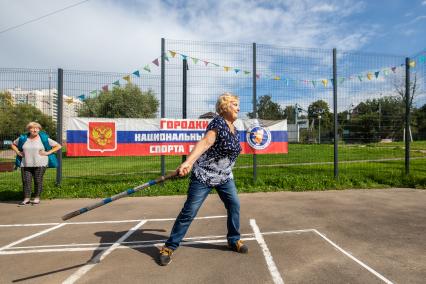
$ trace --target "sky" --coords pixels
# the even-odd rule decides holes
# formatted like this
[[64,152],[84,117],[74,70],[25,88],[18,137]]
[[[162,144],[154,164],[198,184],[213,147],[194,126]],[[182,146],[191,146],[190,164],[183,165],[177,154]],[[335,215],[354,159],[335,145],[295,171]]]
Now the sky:
[[160,38],[220,42],[249,43],[253,42],[281,46],[316,48],[316,47],[410,56],[426,48],[426,0],[382,0],[370,1],[348,0],[327,1],[321,0],[277,0],[273,1],[233,0],[221,0],[203,1],[197,0],[179,1],[165,0],[161,1],[139,0],[91,0],[28,24],[3,32],[5,30],[82,1],[76,0],[0,0],[0,67],[39,68],[58,68],[84,70],[127,72],[158,56],[160,48]]
[[[426,55],[426,0],[379,0],[371,1],[349,0],[277,0],[273,1],[251,0],[191,0],[185,1],[157,0],[0,0],[0,68],[23,68],[56,69],[131,73],[149,63],[155,74],[160,74],[151,61],[160,56],[161,38],[166,38],[166,49],[173,49],[188,55],[220,64],[251,70],[251,43],[256,42],[259,47],[259,58],[258,69],[264,79],[266,74],[284,76],[295,80],[293,84],[263,80],[258,81],[258,96],[269,94],[282,106],[298,104],[306,108],[313,100],[322,99],[332,105],[332,94],[331,83],[322,89],[311,84],[310,80],[319,80],[317,84],[321,87],[321,80],[331,78],[331,48],[338,48],[340,60],[347,70],[338,69],[346,77],[362,74],[365,80],[352,80],[339,87],[339,111],[366,99],[392,92],[394,81],[404,75],[402,68],[394,74],[395,79],[382,77],[383,70],[404,62],[404,57],[422,54]],[[243,112],[251,111],[251,77],[220,70],[208,69],[190,62],[188,93],[192,102],[201,109],[192,108],[188,111],[194,115],[212,110],[218,93],[228,90],[238,93],[242,98]],[[180,116],[180,61],[168,63],[177,69],[176,74],[168,70],[166,90],[169,101],[166,112],[173,116]],[[105,76],[83,86],[68,86],[67,94],[76,97],[111,83],[120,78]],[[140,79],[142,87],[151,88],[159,94],[158,76]],[[382,71],[374,84],[365,79],[365,73]],[[89,73],[67,79],[71,81],[87,81]],[[426,103],[424,93],[419,103]],[[300,80],[308,80],[307,85],[300,84]],[[208,44],[215,41],[222,44]],[[425,74],[424,65],[421,70]]]

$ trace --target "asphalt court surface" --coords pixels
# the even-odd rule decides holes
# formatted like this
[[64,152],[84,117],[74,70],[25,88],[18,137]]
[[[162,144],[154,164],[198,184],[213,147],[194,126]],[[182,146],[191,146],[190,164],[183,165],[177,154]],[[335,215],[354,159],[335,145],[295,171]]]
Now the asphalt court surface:
[[386,189],[382,190],[356,190],[294,193],[288,192],[241,194],[241,237],[249,247],[249,254],[243,255],[228,250],[226,246],[226,212],[218,196],[214,194],[208,197],[190,228],[181,247],[174,253],[172,263],[164,268],[157,264],[158,249],[169,235],[172,225],[184,202],[186,196],[127,198],[119,200],[64,222],[59,218],[65,214],[97,201],[88,199],[62,200],[43,200],[40,206],[17,207],[15,203],[0,203],[0,283],[423,283],[426,278],[426,226],[425,217],[426,191],[411,189]]

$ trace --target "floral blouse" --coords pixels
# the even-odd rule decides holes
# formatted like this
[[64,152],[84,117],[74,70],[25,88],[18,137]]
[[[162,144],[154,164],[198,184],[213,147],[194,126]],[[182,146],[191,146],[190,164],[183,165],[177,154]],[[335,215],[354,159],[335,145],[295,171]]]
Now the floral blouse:
[[209,124],[206,130],[206,134],[210,130],[217,130],[217,135],[215,143],[205,152],[201,156],[194,164],[193,169],[193,174],[198,180],[211,186],[215,186],[223,184],[233,179],[232,169],[238,156],[241,151],[241,147],[239,141],[239,134],[237,129],[235,127],[235,133],[232,133],[224,118],[220,116],[216,116]]

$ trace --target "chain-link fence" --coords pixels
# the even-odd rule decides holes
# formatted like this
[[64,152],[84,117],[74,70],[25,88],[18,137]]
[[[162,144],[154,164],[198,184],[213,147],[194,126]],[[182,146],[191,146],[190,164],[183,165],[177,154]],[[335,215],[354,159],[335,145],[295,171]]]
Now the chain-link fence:
[[[239,95],[241,107],[240,118],[257,118],[261,120],[286,120],[289,146],[288,154],[240,155],[234,172],[249,183],[258,178],[267,184],[274,182],[279,186],[288,186],[282,179],[292,180],[292,176],[301,176],[319,180],[324,176],[355,180],[360,176],[381,176],[385,179],[401,179],[406,169],[406,136],[413,143],[408,153],[414,168],[421,167],[426,154],[426,144],[417,140],[426,140],[425,51],[417,54],[408,60],[411,117],[406,116],[406,58],[402,56],[336,51],[324,49],[288,48],[259,44],[241,44],[164,40],[160,57],[130,73],[91,72],[64,70],[62,79],[55,70],[0,69],[1,118],[0,149],[1,164],[10,163],[15,157],[9,146],[25,130],[22,126],[32,120],[39,120],[53,138],[63,135],[65,153],[61,170],[63,179],[80,181],[118,175],[121,180],[131,180],[137,175],[174,170],[183,159],[179,156],[70,157],[66,154],[67,137],[65,131],[69,128],[69,118],[78,116],[103,117],[210,118],[213,114],[217,97],[225,91]],[[135,103],[123,91],[129,86],[135,86],[140,95],[151,95],[157,103],[154,107],[146,106],[153,103]],[[19,188],[18,172],[0,172],[2,180],[15,180]],[[58,115],[62,113],[62,131],[57,130]],[[63,110],[58,109],[58,97],[62,99]],[[21,121],[11,121],[10,117],[22,117]],[[412,127],[405,127],[408,118]],[[58,83],[64,89],[59,92]],[[48,176],[53,179],[53,172]]]

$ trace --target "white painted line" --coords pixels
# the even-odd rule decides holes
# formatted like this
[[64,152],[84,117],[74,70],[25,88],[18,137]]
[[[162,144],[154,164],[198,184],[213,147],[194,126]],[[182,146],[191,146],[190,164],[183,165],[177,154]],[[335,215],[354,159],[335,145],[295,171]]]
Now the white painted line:
[[89,263],[80,268],[74,273],[66,279],[63,283],[67,284],[71,284],[74,283],[95,266],[99,263],[107,256],[113,251],[126,239],[132,234],[140,227],[148,221],[144,220],[143,220],[136,225],[132,228],[116,242],[103,252],[101,252],[91,259]]
[[[104,250],[115,243],[109,242],[107,243],[91,243],[75,244],[47,245],[14,247],[10,249],[5,249],[4,251],[0,251],[0,255],[24,254],[33,253],[58,252],[68,252],[87,251]],[[197,240],[210,239],[205,242],[207,243],[212,243],[217,241],[212,239],[222,239],[218,242],[226,242],[225,235],[216,235],[218,236],[208,235],[210,236],[189,237],[183,239],[184,243],[181,244],[184,245],[190,243],[201,243]],[[167,239],[156,239],[158,240],[135,241],[127,242],[123,241],[120,248],[131,248],[140,247],[137,245],[148,243],[156,243],[152,246],[158,246],[158,244],[163,244]],[[308,232],[314,232],[314,229],[307,229],[303,230],[287,230],[281,231],[261,232],[262,235],[282,234],[291,233],[296,233],[296,234]],[[243,240],[254,240],[254,233],[247,233],[245,234],[241,234]],[[194,242],[188,242],[188,240],[192,240]]]
[[383,281],[388,284],[393,284],[393,282],[392,282],[364,263],[353,256],[349,253],[344,250],[325,236],[315,229],[313,231],[320,236],[338,250],[366,269],[374,275]]
[[255,219],[250,219],[250,224],[253,230],[256,239],[262,249],[266,262],[274,283],[279,284],[284,284],[284,282],[279,271],[278,270],[276,266],[272,256],[262,235],[259,228],[256,223]]
[[[103,224],[124,223],[130,223],[134,222],[134,223],[143,221],[152,222],[169,221],[173,221],[177,218],[159,218],[157,219],[143,219],[127,220],[123,220],[101,221],[97,221],[77,222],[55,223],[51,223],[29,224],[6,224],[0,225],[0,227],[17,227],[38,226],[51,226],[60,224],[75,225],[99,224]],[[225,218],[228,216],[224,215],[220,215],[216,216],[212,216],[198,217],[194,218],[195,220],[210,219],[221,218]]]
[[44,234],[59,228],[67,224],[64,223],[63,224],[59,224],[55,226],[29,236],[9,244],[0,248],[0,252],[5,249],[9,248],[15,245],[26,241]]
[[[103,251],[108,250],[111,246],[98,246],[97,247],[93,247],[61,248],[36,249],[30,250],[18,250],[4,251],[0,252],[0,255],[9,255],[22,254],[56,252],[70,252],[93,251]],[[128,249],[150,247],[158,247],[164,245],[165,239],[160,241],[152,241],[148,245],[147,243],[143,244],[135,245],[125,245],[121,244],[115,249]],[[192,241],[182,242],[180,246],[185,246],[197,244],[208,243],[227,243],[227,239],[220,239],[216,240],[208,240]],[[240,238],[244,241],[248,241],[255,240],[255,237],[249,238]]]

